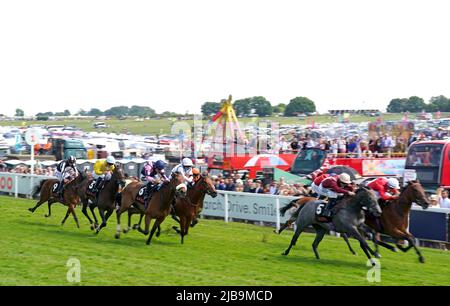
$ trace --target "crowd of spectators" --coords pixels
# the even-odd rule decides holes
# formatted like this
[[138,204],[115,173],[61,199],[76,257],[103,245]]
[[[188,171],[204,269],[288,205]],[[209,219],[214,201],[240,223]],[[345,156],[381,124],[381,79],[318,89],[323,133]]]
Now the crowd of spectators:
[[308,193],[309,191],[307,187],[300,183],[288,184],[283,177],[278,181],[274,181],[267,178],[263,179],[250,179],[243,175],[236,173],[226,176],[222,174],[212,176],[215,187],[217,190],[241,192],[276,195],[295,196]]
[[301,134],[293,134],[289,136],[281,136],[278,143],[268,146],[270,153],[298,153],[300,150],[310,148],[318,148],[326,151],[327,153],[342,157],[389,157],[393,155],[400,155],[406,153],[408,147],[413,141],[430,140],[436,140],[443,139],[450,136],[449,132],[439,127],[435,132],[427,135],[423,131],[408,138],[403,136],[394,136],[386,133],[379,137],[368,138],[357,134],[345,137],[336,137],[332,138],[318,135],[312,135],[307,133]]
[[[17,173],[26,174],[30,174],[31,172],[31,167],[27,165],[23,164],[19,164],[15,166],[7,165],[4,161],[0,160],[0,172]],[[38,163],[37,163],[34,169],[34,174],[39,175],[50,176],[54,176],[56,168],[56,166],[44,166]]]

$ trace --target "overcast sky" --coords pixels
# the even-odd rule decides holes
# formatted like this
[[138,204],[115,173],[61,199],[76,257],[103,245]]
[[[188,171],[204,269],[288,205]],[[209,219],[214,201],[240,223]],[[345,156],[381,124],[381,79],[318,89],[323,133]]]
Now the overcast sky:
[[28,116],[40,111],[80,110],[94,107],[102,109],[120,105],[148,105],[157,111],[200,112],[200,105],[206,101],[219,101],[232,93],[234,99],[262,95],[274,104],[286,103],[295,96],[305,96],[315,101],[319,110],[353,108],[385,108],[392,98],[417,95],[425,99],[442,94],[450,97],[450,30],[448,1],[363,1],[359,0],[319,1],[210,0],[118,1],[79,0],[75,1],[0,1],[0,112],[12,116],[17,107],[23,108]]

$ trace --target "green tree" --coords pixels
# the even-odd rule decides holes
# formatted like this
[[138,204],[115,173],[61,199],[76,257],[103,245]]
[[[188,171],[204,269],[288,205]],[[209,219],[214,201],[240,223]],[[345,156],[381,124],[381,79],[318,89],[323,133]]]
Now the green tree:
[[82,109],[81,109],[75,114],[77,115],[84,116],[88,115],[87,111],[86,111]]
[[87,115],[90,116],[102,116],[104,114],[100,109],[96,108],[91,108],[91,110],[87,112]]
[[292,99],[291,99],[289,103],[286,107],[284,113],[285,116],[294,116],[300,113],[316,112],[316,107],[314,102],[306,97],[297,97]]
[[399,113],[404,112],[406,111],[406,107],[407,99],[401,98],[403,99],[397,98],[391,100],[387,108],[387,112],[392,113]]
[[23,110],[18,108],[15,110],[15,116],[19,117],[23,117],[25,114]]
[[36,114],[36,117],[46,117],[52,116],[56,115],[52,112],[40,112]]
[[419,97],[415,96],[411,96],[407,101],[406,106],[406,111],[408,111],[414,113],[420,112],[424,110],[426,106],[426,105],[423,99]]
[[152,108],[145,106],[141,106],[133,105],[130,109],[128,115],[132,116],[147,117],[151,117],[155,116],[156,112]]
[[71,112],[70,111],[66,109],[65,111],[64,109],[64,116],[70,116],[71,114]]
[[273,107],[273,113],[279,114],[281,114],[279,113],[284,114],[284,112],[286,108],[286,104],[282,103],[279,103],[279,104]]
[[442,95],[434,97],[432,97],[429,102],[430,102],[427,106],[428,111],[435,111],[450,112],[450,99]]
[[251,99],[249,98],[244,98],[246,99],[242,99],[236,100],[233,104],[233,106],[235,110],[237,116],[247,116],[251,113],[252,107]]
[[203,115],[206,116],[210,116],[215,114],[219,111],[221,107],[221,103],[215,102],[206,102],[202,104],[201,109]]
[[250,103],[251,107],[258,116],[263,117],[272,115],[273,111],[273,109],[271,103],[264,97],[260,96],[257,96],[250,98]]
[[129,108],[126,106],[116,106],[118,107],[113,107],[105,111],[104,114],[107,116],[113,116],[117,117],[126,116],[129,114]]

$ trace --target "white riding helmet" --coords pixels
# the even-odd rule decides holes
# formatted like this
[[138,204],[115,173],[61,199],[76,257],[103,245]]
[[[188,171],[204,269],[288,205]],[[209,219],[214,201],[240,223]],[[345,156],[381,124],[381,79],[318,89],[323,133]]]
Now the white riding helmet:
[[341,173],[339,176],[339,179],[342,183],[349,184],[351,183],[351,179],[349,174],[345,173]]
[[399,181],[395,178],[389,178],[387,181],[388,186],[391,188],[395,189],[399,189],[400,187]]
[[106,158],[106,162],[109,164],[115,164],[116,162],[115,158],[113,156],[109,156]]
[[193,167],[193,163],[191,159],[189,158],[184,158],[182,161],[182,165],[185,167]]

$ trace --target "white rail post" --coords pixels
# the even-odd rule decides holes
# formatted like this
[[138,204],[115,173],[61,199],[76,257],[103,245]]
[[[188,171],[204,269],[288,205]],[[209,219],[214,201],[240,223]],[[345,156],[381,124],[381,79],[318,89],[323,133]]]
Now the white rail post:
[[18,176],[16,173],[14,176],[14,185],[15,189],[14,187],[15,191],[14,191],[15,193],[15,198],[18,198]]
[[228,217],[229,219],[228,212],[228,195],[226,192],[224,195],[224,202],[225,200],[224,207],[224,212],[225,214],[224,213],[225,222],[228,222]]
[[276,229],[278,233],[280,229],[280,213],[279,215],[280,209],[280,200],[278,196],[276,199]]
[[30,199],[34,198],[32,197],[33,189],[34,189],[33,187],[34,179],[34,175],[31,175],[30,178],[30,192],[29,197]]

